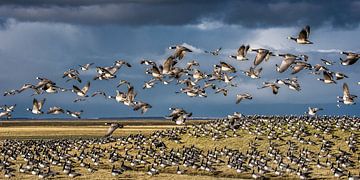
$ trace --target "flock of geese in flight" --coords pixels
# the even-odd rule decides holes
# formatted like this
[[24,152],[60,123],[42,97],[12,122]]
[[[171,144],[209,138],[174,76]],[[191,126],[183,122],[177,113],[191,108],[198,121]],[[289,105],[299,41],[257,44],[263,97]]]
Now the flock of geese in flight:
[[[287,53],[281,54],[277,54],[268,49],[260,48],[254,49],[247,45],[241,45],[236,54],[229,55],[229,58],[237,60],[230,63],[222,61],[214,65],[211,73],[207,73],[202,71],[197,68],[201,64],[194,60],[187,62],[185,67],[181,67],[177,66],[178,62],[182,61],[187,53],[194,51],[184,46],[179,45],[168,47],[175,52],[162,63],[146,59],[141,60],[140,64],[146,67],[145,73],[152,78],[143,84],[143,89],[148,89],[152,88],[157,84],[169,84],[174,82],[181,87],[175,94],[182,93],[190,97],[208,97],[208,89],[213,89],[215,94],[222,94],[226,97],[230,88],[239,86],[233,80],[238,77],[237,71],[252,79],[257,79],[261,78],[262,67],[258,67],[264,62],[268,61],[275,56],[282,58],[281,64],[276,64],[276,72],[283,73],[292,68],[291,75],[297,74],[305,69],[310,70],[310,73],[320,77],[316,79],[326,84],[336,84],[340,80],[349,78],[345,73],[331,71],[330,67],[336,63],[322,58],[320,63],[314,65],[309,63],[309,56],[304,54],[300,55],[296,55]],[[137,99],[137,91],[131,83],[126,80],[120,80],[116,88],[114,95],[109,95],[103,91],[94,91],[91,95],[90,90],[91,81],[86,81],[84,85],[73,85],[71,89],[58,86],[55,82],[49,79],[41,77],[35,77],[38,81],[37,84],[26,83],[19,89],[13,89],[5,92],[4,96],[16,95],[29,90],[33,90],[33,95],[50,94],[71,91],[78,97],[73,102],[86,101],[89,97],[102,96],[107,99],[112,99],[119,103],[123,104],[130,107],[135,111],[141,111],[142,114],[147,112],[152,106],[147,102]],[[92,80],[112,80],[117,78],[117,74],[122,67],[131,68],[131,64],[123,60],[116,60],[112,66],[96,66],[96,75]],[[46,113],[43,109],[46,99],[38,99],[34,98],[32,108],[26,108],[29,112],[39,115],[47,113],[56,115],[65,113],[75,118],[81,118],[82,111],[72,111],[56,106],[50,107]],[[301,91],[301,86],[296,76],[291,78],[279,79],[264,82],[258,89],[270,89],[274,95],[279,93],[280,87],[285,86],[294,91]],[[89,64],[79,65],[79,69],[70,69],[64,72],[62,77],[68,82],[75,81],[82,84],[81,72],[87,71],[93,67],[95,63],[87,63]],[[353,105],[357,96],[351,93],[348,84],[344,81],[342,95],[337,97],[339,103],[347,105]],[[169,117],[178,124],[181,124],[193,114],[188,112],[181,108],[170,108],[172,111]],[[294,41],[298,44],[314,44],[309,39],[310,31],[310,27],[306,26],[300,32],[297,37],[289,37],[287,38]],[[346,58],[340,58],[340,64],[344,66],[354,65],[360,57],[360,54],[352,52],[340,52]],[[243,61],[249,61],[248,52],[255,52],[256,54],[253,64],[248,70],[239,70],[230,64]],[[0,118],[11,118],[16,105],[5,105],[1,107]],[[251,93],[245,92],[236,95],[235,103],[238,104],[245,100],[250,100],[254,98]],[[219,48],[213,51],[207,51],[203,52],[217,57],[223,49]],[[308,114],[314,115],[323,108],[309,107]]]

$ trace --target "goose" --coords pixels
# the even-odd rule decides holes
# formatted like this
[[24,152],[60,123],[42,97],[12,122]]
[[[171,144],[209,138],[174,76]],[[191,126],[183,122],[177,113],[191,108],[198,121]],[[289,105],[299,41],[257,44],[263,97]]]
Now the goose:
[[299,57],[295,55],[291,54],[277,54],[277,56],[279,56],[284,57],[284,58],[280,66],[279,67],[276,63],[276,70],[280,73],[282,73],[286,71],[295,61],[295,60],[299,60]]
[[242,94],[237,94],[236,97],[236,104],[239,104],[243,99],[247,99],[251,100],[252,98],[252,96],[248,93],[244,93]]
[[348,76],[343,73],[339,72],[334,72],[336,73],[332,72],[332,74],[335,74],[336,80],[340,80],[346,78],[348,78]]
[[187,70],[191,70],[193,66],[200,66],[200,65],[197,61],[193,60],[189,62],[186,64],[185,70],[186,69]]
[[346,82],[345,84],[344,82],[343,87],[343,96],[341,97],[339,96],[336,98],[340,99],[336,102],[340,102],[346,105],[352,105],[356,104],[355,101],[355,99],[358,97],[355,95],[350,94],[349,88]]
[[278,91],[280,87],[275,83],[268,82],[264,82],[262,87],[258,88],[259,89],[267,88],[271,88],[273,93],[274,94],[276,94],[274,95],[278,94]]
[[83,112],[83,110],[78,111],[74,111],[66,110],[66,113],[71,116],[76,118],[81,119],[81,115]]
[[168,75],[171,73],[171,72],[173,68],[177,63],[177,62],[173,56],[169,56],[164,62],[162,68],[161,67],[162,71],[161,73],[163,74]]
[[176,58],[180,60],[183,59],[184,55],[185,57],[186,52],[191,52],[193,51],[188,48],[180,45],[175,45],[177,46],[170,46],[169,49],[175,49],[175,51],[173,55],[173,58],[176,59]]
[[157,79],[152,79],[144,83],[143,87],[141,88],[145,89],[148,89],[153,88],[156,83],[157,83],[156,80]]
[[215,94],[220,93],[221,93],[225,96],[227,96],[228,92],[228,89],[224,88],[217,88],[215,92]]
[[123,128],[124,126],[122,124],[118,123],[105,123],[105,125],[110,126],[108,129],[106,135],[105,133],[105,137],[108,137],[112,135],[114,131],[118,129],[119,128]]
[[73,92],[79,96],[82,97],[88,97],[88,95],[86,95],[90,87],[90,82],[88,81],[86,85],[81,89],[78,87],[74,85],[73,86],[72,92]]
[[80,70],[85,71],[89,70],[90,66],[91,66],[95,63],[89,63],[82,65],[78,65]]
[[69,77],[67,78],[70,78],[65,81],[67,82],[71,80],[76,80],[80,83],[82,82],[79,76],[79,72],[77,70],[73,69],[68,69],[70,70],[65,71],[63,74],[62,78]]
[[123,173],[123,171],[119,169],[115,169],[115,165],[113,165],[112,168],[111,172],[112,176],[117,176]]
[[50,107],[48,111],[47,110],[47,114],[55,114],[53,115],[61,114],[65,112],[62,108],[54,106],[55,107]]
[[296,61],[295,60],[294,65],[292,68],[293,70],[291,74],[295,74],[299,72],[305,68],[307,69],[311,69],[312,68],[311,64],[304,62],[300,61]]
[[20,89],[16,90],[17,93],[20,93],[28,89],[33,89],[36,87],[34,85],[27,83],[23,85]]
[[124,84],[125,84],[129,87],[128,88],[131,86],[130,82],[129,82],[125,80],[120,80],[117,86],[118,87],[119,87]]
[[125,65],[130,68],[131,66],[132,68],[131,64],[123,60],[116,60],[114,63],[114,65],[109,67],[104,67],[102,68],[108,71],[108,73],[109,73],[113,75],[115,75],[122,66]]
[[233,58],[240,61],[248,60],[248,58],[246,56],[248,51],[250,47],[249,45],[241,45],[238,50],[237,53],[237,55],[231,55],[228,57]]
[[309,107],[308,108],[307,114],[311,116],[315,116],[317,112],[323,110],[323,108]]
[[114,96],[108,96],[109,99],[115,99],[118,103],[122,103],[125,102],[125,101],[127,97],[126,93],[121,92],[118,90],[116,90],[116,95]]
[[33,107],[32,109],[28,108],[25,110],[32,112],[34,114],[43,114],[43,110],[42,112],[41,110],[45,102],[46,98],[42,99],[44,100],[38,101],[38,100],[34,98],[33,101]]
[[262,67],[261,67],[257,69],[253,68],[255,67],[250,67],[250,69],[246,71],[243,71],[244,74],[249,77],[253,79],[257,79],[260,78],[260,74],[262,70]]
[[125,101],[123,103],[128,106],[132,106],[134,104],[134,100],[137,94],[135,91],[133,86],[132,86],[128,88],[128,91],[126,95]]
[[192,113],[188,113],[188,112],[181,108],[169,108],[169,109],[171,112],[169,116],[166,116],[172,119],[171,120],[175,122],[176,122],[177,125],[184,124],[187,118],[192,116]]
[[263,60],[268,61],[270,57],[270,56],[274,56],[274,55],[271,51],[267,49],[260,48],[258,49],[251,49],[251,51],[256,52],[257,52],[257,53],[253,62],[254,66],[258,66],[259,64],[263,62]]
[[184,170],[180,170],[180,167],[178,165],[177,168],[176,173],[179,174],[183,174],[184,172]]
[[[98,80],[96,79],[102,80],[106,80],[113,79],[117,77],[115,73],[117,72],[118,68],[119,67],[114,67],[115,68],[113,69],[108,70],[109,68],[113,68],[113,67],[110,67],[107,69],[103,67],[96,67],[96,71],[98,74],[92,79],[94,80]],[[109,71],[112,70],[111,72]]]
[[219,68],[220,67],[222,71],[227,72],[237,73],[236,72],[236,71],[235,67],[234,67],[231,65],[225,62],[221,61],[220,62]]
[[329,69],[322,65],[318,64],[317,64],[313,66],[313,69],[316,71],[329,71]]
[[322,81],[326,84],[330,84],[334,83],[335,84],[337,83],[333,78],[332,74],[327,71],[323,71],[323,74],[324,78],[322,79],[323,78],[319,78],[316,80]]
[[17,90],[13,89],[11,90],[5,91],[3,95],[4,96],[12,96],[17,94],[19,92]]
[[147,112],[148,110],[149,109],[153,107],[149,104],[144,102],[138,101],[139,102],[134,102],[134,106],[133,110],[136,111],[140,110],[141,108],[141,114],[143,114]]
[[149,65],[153,66],[157,64],[153,61],[145,59],[144,59],[140,61],[140,64],[144,64],[148,66],[151,66]]
[[17,104],[13,104],[15,105],[7,106],[9,105],[0,106],[0,110],[3,110],[7,112],[13,112]]
[[5,117],[7,118],[5,119],[10,119],[12,115],[11,116],[11,112],[7,111],[2,111],[4,112],[0,112],[0,118]]
[[163,77],[162,70],[163,72],[162,67],[163,66],[158,67],[157,65],[153,65],[152,68],[147,70],[146,73],[146,74],[150,74],[154,77],[153,78],[157,79],[162,80],[161,78]]
[[344,60],[341,58],[340,57],[341,63],[341,64],[345,66],[352,65],[356,63],[360,57],[360,54],[351,52],[340,52],[340,54],[342,54],[346,55],[346,59]]
[[312,44],[314,43],[308,40],[309,39],[310,31],[310,26],[308,25],[304,27],[300,32],[298,36],[299,37],[290,37],[289,35],[288,39],[296,41],[296,43],[301,44]]
[[90,96],[93,97],[100,95],[105,97],[106,99],[108,97],[104,91],[96,91]]
[[83,101],[87,101],[86,100],[85,98],[76,98],[73,102],[75,103]]
[[222,50],[222,47],[220,47],[212,51],[206,51],[205,49],[204,53],[206,53],[210,54],[214,56],[218,56],[219,55],[221,50]]
[[334,64],[335,62],[324,59],[321,59],[321,60],[325,65],[330,66]]
[[231,85],[229,86],[237,87],[237,85],[232,83],[231,81],[238,76],[234,75],[236,76],[229,76],[228,74],[224,73],[222,81],[223,80],[224,81],[226,85]]

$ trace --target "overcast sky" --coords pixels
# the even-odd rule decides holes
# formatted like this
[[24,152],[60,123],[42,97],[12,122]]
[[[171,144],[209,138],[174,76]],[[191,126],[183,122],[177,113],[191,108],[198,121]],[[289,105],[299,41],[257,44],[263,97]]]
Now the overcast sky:
[[[359,62],[351,66],[339,65],[340,51],[353,51],[359,53],[360,31],[360,1],[271,1],[201,1],[130,0],[121,2],[114,0],[36,0],[30,1],[16,0],[0,1],[0,92],[19,88],[25,83],[37,83],[35,76],[46,77],[56,82],[59,86],[70,88],[74,84],[81,86],[85,85],[72,81],[67,83],[61,77],[64,71],[70,68],[77,68],[81,64],[93,62],[98,66],[111,66],[116,59],[123,59],[132,64],[132,68],[122,67],[116,80],[106,81],[91,81],[90,93],[99,90],[103,90],[110,95],[114,95],[118,81],[122,79],[130,81],[135,87],[138,94],[137,99],[147,102],[153,106],[144,116],[164,116],[169,113],[168,108],[173,106],[182,107],[192,112],[194,116],[205,116],[220,117],[237,111],[247,114],[303,114],[308,106],[325,108],[320,114],[339,115],[360,115],[360,105],[337,107],[336,96],[342,96],[342,84],[347,81],[352,94],[360,95]],[[249,69],[256,54],[249,53],[249,62],[239,62],[229,58],[228,55],[236,53],[237,48],[243,44],[248,44],[253,48],[268,48],[277,53],[307,54],[310,58],[308,62],[314,65],[320,63],[322,58],[338,62],[333,66],[328,67],[333,71],[342,72],[351,77],[329,86],[315,79],[319,78],[309,74],[306,70],[297,74],[302,89],[299,93],[282,86],[278,95],[273,95],[270,89],[257,90],[264,81],[272,81],[278,78],[294,77],[287,71],[281,74],[275,71],[275,64],[280,64],[282,60],[276,56],[258,66],[263,67],[262,78],[254,80],[239,73],[236,81],[240,86],[231,89],[227,97],[208,90],[208,98],[191,98],[183,94],[175,94],[181,87],[173,84],[168,85],[158,84],[152,89],[142,90],[143,83],[151,78],[144,73],[146,67],[139,64],[140,60],[144,58],[161,62],[174,52],[167,47],[179,44],[185,45],[193,49],[194,53],[189,53],[178,66],[183,66],[186,62],[195,59],[200,63],[200,70],[210,73],[212,66],[220,61],[225,61],[242,70]],[[72,103],[77,96],[70,92],[55,94],[47,94],[35,97],[40,99],[46,97],[45,110],[52,106],[58,106],[72,110],[84,110],[83,118],[142,116],[139,112],[135,112],[129,107],[98,96],[79,103]],[[0,104],[18,104],[13,117],[45,118],[50,117],[68,117],[64,115],[56,116],[35,116],[24,110],[32,105],[31,91],[14,96],[0,97]],[[311,39],[314,45],[299,45],[287,39],[288,36],[296,36],[305,25],[311,25]],[[248,92],[253,95],[253,100],[235,104],[235,94]],[[96,72],[92,69],[80,75],[84,82],[93,78]],[[204,50],[212,50],[220,47],[224,48],[219,56],[213,56],[203,53]]]

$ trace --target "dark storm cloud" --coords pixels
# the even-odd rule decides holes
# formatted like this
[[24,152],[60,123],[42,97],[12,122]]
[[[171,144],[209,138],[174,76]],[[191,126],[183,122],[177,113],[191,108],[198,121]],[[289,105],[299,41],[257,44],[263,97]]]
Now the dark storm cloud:
[[195,24],[205,20],[212,21],[219,21],[228,24],[242,25],[248,27],[262,27],[287,26],[309,24],[314,27],[328,24],[337,27],[354,27],[358,26],[360,19],[360,13],[358,13],[360,6],[360,1],[350,0],[336,1],[338,0],[298,1],[277,1],[271,0],[267,1],[263,0],[255,1],[246,0],[242,1],[214,1],[206,0],[191,1],[137,0],[118,1],[112,0],[91,0],[87,1],[83,0],[78,1],[66,0],[55,0],[51,1],[43,0],[26,1],[22,0],[6,0],[0,2],[0,17],[7,18],[13,18],[20,21],[61,22],[67,23],[92,25],[105,24],[113,24],[137,26],[138,25],[178,25]]

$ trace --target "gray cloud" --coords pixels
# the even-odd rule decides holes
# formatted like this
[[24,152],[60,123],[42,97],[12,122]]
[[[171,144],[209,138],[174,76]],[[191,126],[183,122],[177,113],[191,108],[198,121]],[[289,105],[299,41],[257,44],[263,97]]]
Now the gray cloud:
[[13,18],[19,21],[59,22],[75,24],[96,25],[112,24],[136,26],[140,25],[175,25],[200,24],[204,21],[217,21],[225,24],[238,25],[249,27],[271,27],[276,26],[285,27],[289,26],[309,24],[314,27],[325,25],[329,25],[342,28],[357,27],[360,21],[360,13],[357,12],[360,6],[359,1],[353,0],[345,0],[341,1],[333,0],[324,0],[312,1],[308,0],[298,1],[279,1],[271,0],[267,1],[263,0],[255,1],[246,0],[238,1],[233,0],[221,1],[205,1],[201,0],[195,1],[173,1],[153,0],[149,1],[145,0],[133,0],[123,1],[107,0],[73,1],[67,0],[63,1],[57,0],[51,1],[39,0],[31,1],[13,0],[15,1],[6,0],[0,2],[0,16],[4,18]]

